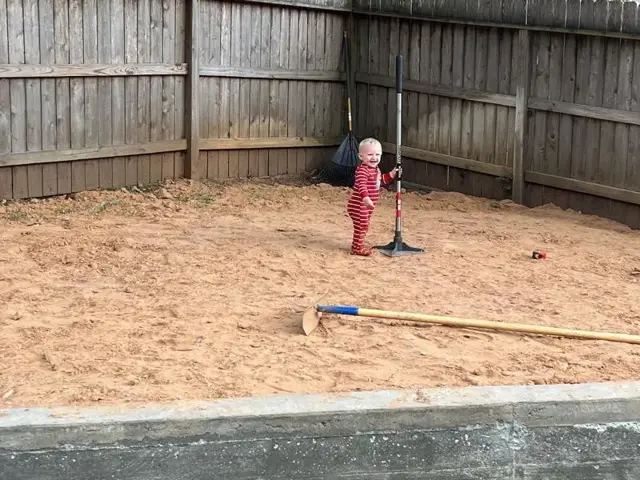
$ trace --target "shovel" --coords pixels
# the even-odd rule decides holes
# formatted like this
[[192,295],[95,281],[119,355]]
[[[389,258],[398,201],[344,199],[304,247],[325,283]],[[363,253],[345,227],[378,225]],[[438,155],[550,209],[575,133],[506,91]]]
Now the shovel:
[[565,337],[640,344],[640,335],[580,330],[515,323],[480,320],[432,315],[361,308],[354,306],[322,305],[315,305],[304,312],[302,325],[304,333],[308,336],[319,325],[323,313],[393,319],[450,326],[496,330]]

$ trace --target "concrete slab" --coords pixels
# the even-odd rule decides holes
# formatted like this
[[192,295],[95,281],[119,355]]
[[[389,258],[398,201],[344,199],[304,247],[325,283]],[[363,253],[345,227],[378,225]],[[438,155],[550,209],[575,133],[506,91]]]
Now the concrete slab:
[[483,387],[313,395],[294,395],[165,404],[142,407],[114,406],[83,408],[37,408],[0,410],[0,476],[3,480],[150,479],[176,480],[225,479],[416,479],[594,479],[640,478],[640,382],[570,385]]

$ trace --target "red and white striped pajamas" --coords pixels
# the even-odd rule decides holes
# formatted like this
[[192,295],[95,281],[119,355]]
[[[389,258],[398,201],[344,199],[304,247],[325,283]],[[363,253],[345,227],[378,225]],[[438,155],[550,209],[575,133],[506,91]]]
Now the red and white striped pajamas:
[[356,168],[355,177],[354,190],[349,198],[347,206],[347,211],[353,222],[354,229],[351,250],[353,254],[369,254],[370,250],[364,247],[364,241],[370,225],[370,221],[373,210],[363,202],[364,198],[369,197],[375,206],[379,198],[381,186],[389,184],[393,179],[390,173],[382,174],[378,166],[373,167],[363,163]]

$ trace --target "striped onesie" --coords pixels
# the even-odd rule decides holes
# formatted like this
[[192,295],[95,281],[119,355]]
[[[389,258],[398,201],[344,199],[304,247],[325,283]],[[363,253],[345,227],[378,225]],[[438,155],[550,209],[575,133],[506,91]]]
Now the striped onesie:
[[356,168],[355,177],[354,190],[349,198],[347,206],[347,211],[353,222],[354,231],[351,252],[360,255],[369,255],[372,251],[364,246],[364,240],[368,231],[373,210],[362,201],[368,196],[372,201],[376,205],[379,198],[381,186],[391,183],[393,179],[390,173],[382,174],[378,166],[370,166],[363,163]]

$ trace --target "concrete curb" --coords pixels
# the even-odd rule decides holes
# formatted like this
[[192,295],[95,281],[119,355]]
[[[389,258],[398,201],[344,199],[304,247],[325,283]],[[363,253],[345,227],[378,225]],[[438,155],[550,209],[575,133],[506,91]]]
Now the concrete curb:
[[200,402],[184,402],[142,407],[112,406],[89,408],[40,408],[0,410],[0,477],[7,480],[140,479],[272,479],[350,478],[383,479],[418,478],[441,479],[585,479],[640,478],[640,382],[568,385],[476,387],[401,391],[384,391],[315,395],[293,395]]

